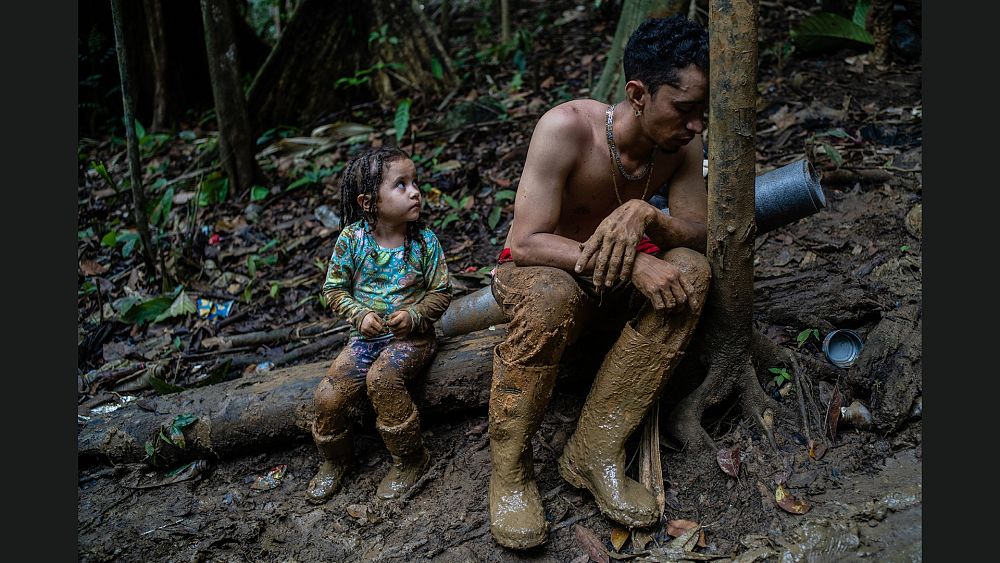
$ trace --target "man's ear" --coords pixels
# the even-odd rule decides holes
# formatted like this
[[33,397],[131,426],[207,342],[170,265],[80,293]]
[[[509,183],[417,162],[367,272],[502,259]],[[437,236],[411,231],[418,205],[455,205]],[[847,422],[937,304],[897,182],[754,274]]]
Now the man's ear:
[[631,107],[633,111],[643,111],[646,101],[644,98],[647,91],[645,86],[641,80],[630,80],[625,84],[626,101]]
[[370,210],[370,204],[371,200],[370,196],[363,194],[358,194],[356,198],[357,203],[360,205],[363,210],[368,211]]

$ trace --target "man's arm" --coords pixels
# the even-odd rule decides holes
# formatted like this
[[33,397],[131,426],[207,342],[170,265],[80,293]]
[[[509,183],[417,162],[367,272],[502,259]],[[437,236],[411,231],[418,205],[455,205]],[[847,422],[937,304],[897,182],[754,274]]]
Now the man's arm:
[[700,135],[696,135],[694,139],[680,151],[684,158],[670,180],[668,201],[669,215],[658,211],[646,229],[646,233],[662,250],[684,246],[705,254],[707,243],[707,192],[702,171],[703,159],[703,145]]
[[533,132],[515,200],[515,210],[509,239],[512,256],[517,266],[547,265],[572,272],[580,252],[580,244],[568,238],[553,234],[558,225],[565,186],[581,147],[589,134],[582,117],[572,106],[561,105],[547,112],[538,122]]

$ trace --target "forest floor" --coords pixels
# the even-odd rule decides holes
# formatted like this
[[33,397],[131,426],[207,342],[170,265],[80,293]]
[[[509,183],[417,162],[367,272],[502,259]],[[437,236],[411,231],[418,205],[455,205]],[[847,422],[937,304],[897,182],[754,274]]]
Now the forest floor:
[[[732,478],[712,459],[679,451],[664,437],[665,516],[644,549],[632,536],[616,551],[611,523],[598,512],[592,498],[561,480],[555,462],[576,421],[586,389],[558,386],[534,444],[535,470],[552,528],[546,545],[522,553],[499,548],[489,533],[486,491],[490,460],[486,411],[424,423],[425,437],[433,459],[429,477],[406,501],[376,502],[372,493],[389,466],[388,454],[370,423],[358,434],[355,467],[338,495],[320,507],[305,502],[304,490],[319,461],[309,440],[239,458],[212,460],[193,478],[141,489],[165,475],[143,464],[80,467],[78,496],[78,548],[80,561],[306,561],[327,560],[542,561],[723,559],[789,561],[869,557],[892,561],[921,560],[921,424],[919,412],[900,417],[882,414],[883,389],[903,388],[920,404],[919,348],[915,374],[888,360],[801,377],[826,406],[833,386],[869,407],[877,423],[868,429],[835,423],[826,451],[810,455],[799,421],[778,421],[775,448],[739,412],[713,412],[709,430],[721,448],[740,447],[741,470]],[[146,134],[144,179],[161,203],[155,233],[171,253],[167,262],[183,290],[162,295],[146,281],[129,225],[129,202],[90,168],[90,161],[103,162],[115,180],[128,176],[123,145],[111,138],[81,139],[79,202],[79,425],[128,399],[203,384],[247,372],[334,358],[337,348],[307,349],[338,326],[317,295],[338,228],[317,208],[337,209],[337,173],[354,145],[340,138],[309,136],[315,126],[346,120],[371,126],[364,142],[378,141],[391,126],[394,109],[369,103],[298,131],[271,131],[258,156],[274,185],[259,199],[236,193],[197,205],[217,189],[199,157],[213,134],[195,121],[177,134]],[[807,156],[820,173],[828,206],[816,214],[756,238],[755,324],[778,344],[825,362],[818,339],[795,340],[806,329],[850,328],[872,346],[879,322],[896,317],[919,319],[921,304],[921,64],[898,58],[884,68],[870,62],[862,49],[778,58],[789,27],[815,9],[811,3],[777,1],[762,9],[757,165],[759,174]],[[509,58],[456,57],[473,76],[450,100],[414,99],[408,149],[428,185],[426,218],[443,242],[458,293],[482,287],[509,226],[513,202],[503,193],[516,187],[534,121],[553,104],[585,94],[600,72],[616,21],[600,10],[560,0],[542,11],[520,10],[514,19],[537,31],[523,52],[523,70]],[[262,342],[224,351],[203,344],[211,336],[255,333],[281,327],[316,327],[307,337]],[[671,553],[667,521],[695,521],[704,527],[704,545]],[[764,388],[797,414],[796,393],[763,373]],[[779,484],[810,508],[802,515],[782,509],[774,499]],[[233,306],[212,319],[189,308],[197,300]],[[259,478],[280,467],[283,473],[272,488],[256,488]]]

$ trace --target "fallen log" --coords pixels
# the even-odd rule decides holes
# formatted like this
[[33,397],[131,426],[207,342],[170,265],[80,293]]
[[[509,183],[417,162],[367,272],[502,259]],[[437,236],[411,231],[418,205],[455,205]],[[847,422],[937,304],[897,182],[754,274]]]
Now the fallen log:
[[[330,362],[322,361],[253,375],[223,383],[137,401],[110,413],[93,416],[80,427],[78,433],[78,459],[80,468],[100,462],[125,463],[139,462],[147,458],[146,441],[157,446],[157,465],[172,466],[183,461],[200,458],[217,459],[268,448],[307,437],[314,416],[313,393]],[[492,368],[492,349],[506,334],[501,326],[495,330],[484,330],[457,337],[441,338],[437,355],[428,370],[413,387],[415,400],[422,415],[428,419],[478,408],[484,409],[488,403]],[[162,428],[169,428],[176,415],[195,415],[198,420],[184,428],[185,447],[181,449],[158,438]]]

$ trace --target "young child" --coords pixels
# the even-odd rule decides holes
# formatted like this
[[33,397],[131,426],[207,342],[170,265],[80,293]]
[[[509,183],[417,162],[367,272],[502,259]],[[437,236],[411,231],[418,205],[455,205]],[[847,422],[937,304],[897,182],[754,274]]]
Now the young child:
[[405,152],[396,148],[369,149],[356,156],[347,166],[341,182],[341,211],[344,227],[335,245],[323,289],[332,309],[351,324],[350,338],[315,391],[316,419],[311,430],[323,462],[307,489],[307,499],[318,504],[326,501],[338,490],[353,455],[350,425],[366,389],[376,415],[376,425],[393,460],[392,466],[376,491],[380,498],[395,498],[409,489],[426,470],[430,459],[421,437],[418,412],[404,384],[429,364],[437,348],[433,322],[440,318],[451,301],[451,286],[443,250],[436,236],[420,222],[420,192],[416,183],[414,163]]

